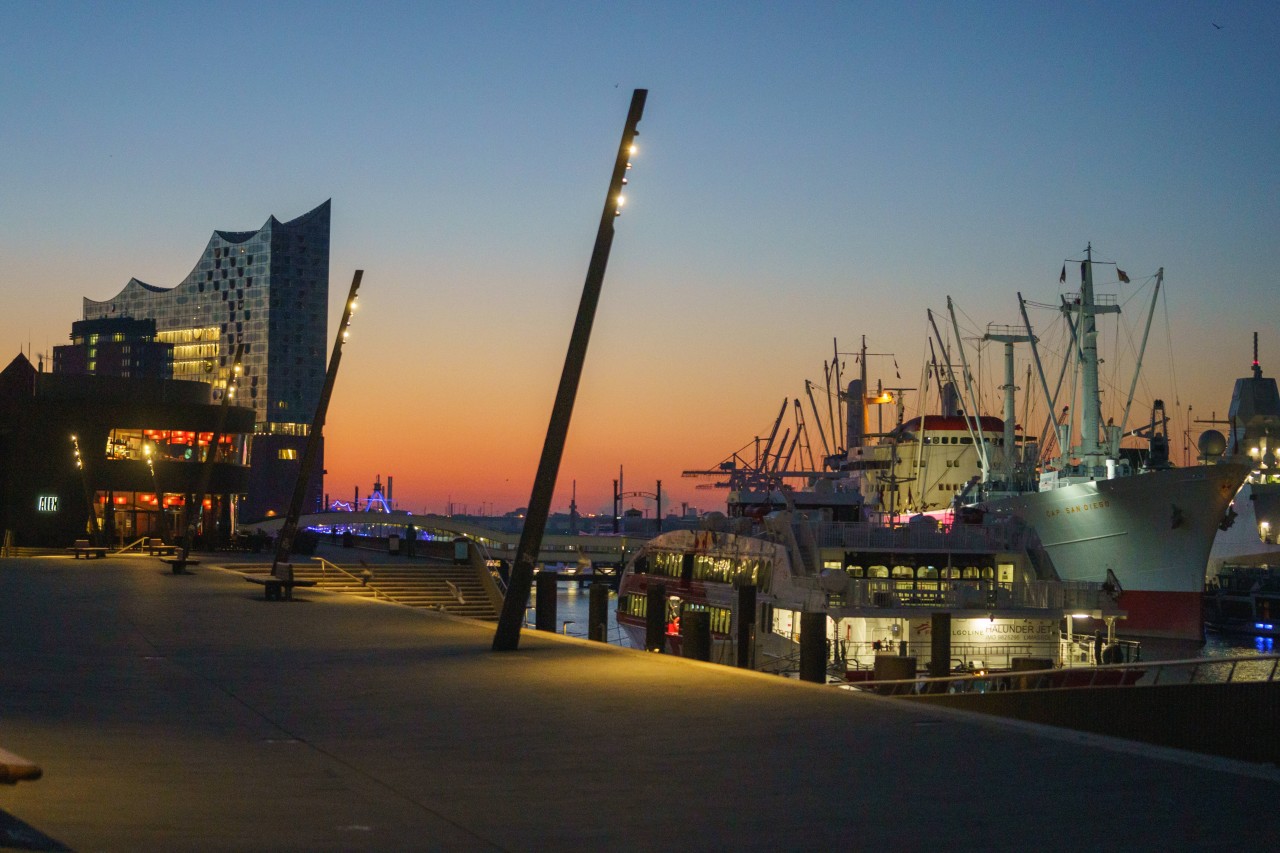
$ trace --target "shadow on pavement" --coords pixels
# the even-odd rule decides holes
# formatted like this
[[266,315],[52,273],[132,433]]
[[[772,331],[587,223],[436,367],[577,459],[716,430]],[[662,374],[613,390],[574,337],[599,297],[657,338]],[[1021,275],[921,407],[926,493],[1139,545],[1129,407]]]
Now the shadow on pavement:
[[46,835],[5,811],[0,810],[0,849],[47,851],[70,851],[70,847]]

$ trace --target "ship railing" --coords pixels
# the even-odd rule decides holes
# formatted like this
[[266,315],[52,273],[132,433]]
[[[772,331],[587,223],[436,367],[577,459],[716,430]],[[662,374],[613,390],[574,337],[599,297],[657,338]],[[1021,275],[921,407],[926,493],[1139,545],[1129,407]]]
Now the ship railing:
[[811,534],[819,547],[835,547],[851,549],[885,549],[953,551],[958,550],[1018,550],[1026,546],[1026,529],[1015,525],[971,525],[955,524],[948,528],[941,528],[930,525],[908,523],[897,527],[889,527],[867,522],[813,522],[799,521],[793,523],[798,530],[802,528]]
[[946,677],[854,682],[840,686],[845,688],[891,696],[932,694],[981,693],[1014,691],[1199,684],[1262,683],[1280,682],[1280,655],[1257,655],[1223,658],[1207,658],[1023,671],[978,674]]
[[[1054,651],[1051,644],[1028,642],[1024,643],[957,643],[951,645],[948,671],[955,673],[969,673],[1009,667],[1016,658],[1052,658]],[[920,662],[921,668],[927,668],[932,655],[932,641],[893,640],[849,642],[841,640],[833,646],[831,663],[848,673],[873,671],[876,658],[882,656],[911,657]]]
[[913,607],[948,608],[969,610],[980,609],[1022,608],[1061,611],[1103,611],[1115,609],[1100,584],[1089,582],[1034,581],[1028,582],[1001,582],[983,579],[969,579],[851,578],[838,602],[849,607]]

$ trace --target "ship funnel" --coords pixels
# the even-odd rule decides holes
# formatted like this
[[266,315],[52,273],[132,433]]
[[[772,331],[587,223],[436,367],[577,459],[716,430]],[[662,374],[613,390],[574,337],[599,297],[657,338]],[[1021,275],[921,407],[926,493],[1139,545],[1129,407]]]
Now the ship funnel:
[[866,405],[864,384],[860,379],[851,381],[848,386],[846,399],[847,403],[847,447],[850,451],[865,444]]
[[953,382],[948,381],[942,386],[941,397],[942,410],[941,413],[944,417],[948,417],[961,414],[960,397],[958,390]]

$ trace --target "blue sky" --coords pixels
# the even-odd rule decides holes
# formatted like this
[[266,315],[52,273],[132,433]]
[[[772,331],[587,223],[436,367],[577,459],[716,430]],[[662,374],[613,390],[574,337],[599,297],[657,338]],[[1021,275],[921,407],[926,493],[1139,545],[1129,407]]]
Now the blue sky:
[[[365,268],[364,305],[331,412],[329,467],[334,493],[393,472],[399,495],[438,510],[447,499],[522,505],[532,476],[631,88],[650,89],[627,212],[621,219],[560,483],[598,503],[622,463],[636,483],[661,478],[668,489],[690,489],[679,470],[709,465],[768,428],[781,400],[819,378],[835,337],[850,351],[864,333],[873,351],[894,353],[903,377],[916,377],[926,349],[924,312],[952,295],[974,328],[1018,321],[1014,292],[1052,302],[1060,266],[1090,242],[1140,283],[1165,266],[1169,331],[1153,334],[1150,393],[1202,413],[1225,412],[1232,380],[1247,367],[1250,331],[1262,332],[1264,366],[1280,367],[1277,329],[1280,7],[1267,3],[473,3],[0,3],[0,285],[13,306],[0,321],[10,351],[61,344],[85,297],[108,298],[132,276],[167,287],[187,274],[213,229],[254,230],[271,214],[287,220],[333,198],[333,317],[354,268]],[[712,507],[722,495],[685,491],[682,499]]]

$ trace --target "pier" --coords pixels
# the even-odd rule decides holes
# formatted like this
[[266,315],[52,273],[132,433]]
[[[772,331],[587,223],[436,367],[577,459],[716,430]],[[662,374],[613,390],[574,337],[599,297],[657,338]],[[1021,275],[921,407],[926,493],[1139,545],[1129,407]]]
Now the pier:
[[0,803],[4,830],[31,849],[335,850],[1014,849],[1185,849],[1272,844],[1280,773],[1275,765],[1235,761],[841,690],[529,630],[517,652],[492,653],[493,624],[317,589],[298,590],[292,602],[268,602],[240,577],[234,556],[210,555],[184,576],[141,554],[86,561],[60,556],[11,558],[0,563],[0,611],[8,640],[0,647],[1,745],[41,766],[44,777],[4,789]]

